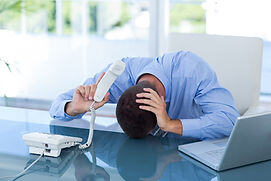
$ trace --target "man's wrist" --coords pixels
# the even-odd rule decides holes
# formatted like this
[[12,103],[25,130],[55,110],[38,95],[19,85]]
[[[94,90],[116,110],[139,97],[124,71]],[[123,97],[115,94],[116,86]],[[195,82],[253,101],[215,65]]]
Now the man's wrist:
[[79,114],[74,111],[72,101],[71,102],[67,102],[64,109],[65,113],[69,115],[70,116],[77,116],[75,115]]
[[181,120],[175,119],[167,121],[166,126],[163,128],[161,128],[163,131],[170,132],[177,134],[182,135],[183,131],[182,123]]

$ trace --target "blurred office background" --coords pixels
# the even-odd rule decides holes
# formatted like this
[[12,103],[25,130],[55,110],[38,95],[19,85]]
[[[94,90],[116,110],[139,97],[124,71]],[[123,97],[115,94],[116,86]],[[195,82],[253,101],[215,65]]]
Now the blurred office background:
[[267,0],[0,0],[0,101],[0,105],[23,101],[30,103],[37,104],[37,108],[42,108],[40,103],[45,103],[45,109],[51,101],[55,99],[58,94],[82,84],[86,78],[92,76],[114,60],[129,56],[149,56],[153,57],[161,55],[164,51],[167,34],[171,32],[209,34],[259,37],[264,40],[261,91],[262,98],[271,96],[271,25],[270,21],[271,15],[271,1]]

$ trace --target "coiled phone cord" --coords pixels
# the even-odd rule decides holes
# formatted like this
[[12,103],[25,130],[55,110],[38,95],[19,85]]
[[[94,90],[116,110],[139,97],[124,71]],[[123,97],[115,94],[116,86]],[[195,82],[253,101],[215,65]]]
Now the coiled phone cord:
[[94,125],[96,117],[96,112],[94,108],[95,101],[93,101],[92,104],[91,104],[89,109],[91,114],[90,124],[89,129],[89,133],[88,138],[86,143],[82,145],[81,143],[79,146],[79,148],[82,149],[88,148],[91,145],[93,136]]

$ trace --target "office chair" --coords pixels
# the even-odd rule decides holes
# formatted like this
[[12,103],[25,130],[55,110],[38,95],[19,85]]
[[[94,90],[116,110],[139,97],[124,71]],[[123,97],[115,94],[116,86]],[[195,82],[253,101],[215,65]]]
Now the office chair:
[[242,115],[252,106],[256,106],[258,103],[260,91],[261,74],[262,56],[262,40],[259,38],[246,37],[228,36],[224,36],[201,34],[193,34],[169,33],[167,41],[167,52],[171,52],[181,50],[191,51],[201,57],[215,70],[220,84],[231,92],[240,115]]

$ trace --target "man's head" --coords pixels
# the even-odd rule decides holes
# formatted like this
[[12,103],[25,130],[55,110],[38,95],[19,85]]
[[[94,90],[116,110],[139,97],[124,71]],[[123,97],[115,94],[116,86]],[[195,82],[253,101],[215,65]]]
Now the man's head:
[[137,100],[136,94],[144,92],[143,88],[150,88],[156,91],[156,89],[150,82],[146,81],[141,81],[143,82],[140,82],[136,85],[129,88],[125,91],[119,99],[116,110],[116,114],[118,122],[123,130],[129,137],[136,138],[141,138],[149,134],[155,127],[157,123],[156,117],[154,113],[140,109],[139,108],[140,103],[136,103],[136,98]]

